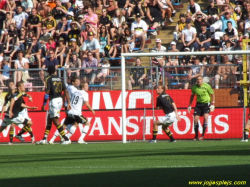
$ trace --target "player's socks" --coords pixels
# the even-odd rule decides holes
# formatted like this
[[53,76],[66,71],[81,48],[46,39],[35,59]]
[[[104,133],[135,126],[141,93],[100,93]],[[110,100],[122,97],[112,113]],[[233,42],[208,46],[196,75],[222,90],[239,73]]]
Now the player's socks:
[[70,140],[69,139],[66,135],[62,125],[59,125],[57,128],[57,129],[60,134],[64,139],[66,141]]
[[88,132],[89,128],[90,127],[86,125],[86,127],[85,125],[82,131],[81,137],[78,139],[83,140],[84,140],[85,137]]
[[52,126],[51,124],[47,124],[45,131],[44,136],[42,140],[47,140],[47,138]]
[[16,136],[20,136],[26,132],[27,132],[26,127],[27,126],[23,126],[23,128],[21,130]]
[[202,136],[204,137],[206,129],[207,129],[207,123],[204,123],[203,125],[203,129]]
[[169,136],[170,140],[173,141],[175,140],[171,131],[169,130],[170,131],[166,132],[167,136]]
[[195,138],[198,138],[198,135],[199,123],[195,123],[197,124],[194,124],[195,136]]
[[69,128],[69,134],[68,132],[67,136],[69,139],[75,132],[77,128],[75,126],[71,126],[70,130]]
[[15,128],[11,128],[9,132],[9,138],[11,143],[13,143],[14,129]]
[[35,137],[34,136],[32,130],[32,128],[28,126],[25,127],[27,128],[25,128],[28,133],[29,133],[31,138]]
[[158,131],[158,130],[153,129],[153,136],[152,140],[156,140],[157,135]]
[[246,129],[245,127],[244,132],[244,140],[247,140],[249,135],[249,129]]

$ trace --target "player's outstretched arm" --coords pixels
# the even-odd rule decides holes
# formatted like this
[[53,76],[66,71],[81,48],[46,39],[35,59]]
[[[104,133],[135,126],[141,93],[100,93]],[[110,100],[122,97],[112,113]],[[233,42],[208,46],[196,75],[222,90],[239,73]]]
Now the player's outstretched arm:
[[90,105],[88,101],[85,101],[85,103],[88,109],[95,115],[95,112]]
[[21,107],[29,109],[34,109],[32,110],[39,108],[34,106],[32,107],[31,107],[23,103],[22,103]]
[[16,99],[12,98],[10,104],[9,117],[10,118],[12,118],[13,115],[12,110],[13,112],[13,108],[15,101],[15,100]]
[[68,90],[65,90],[65,93],[64,93],[66,97],[67,101],[67,109],[70,110],[71,108],[70,100]]

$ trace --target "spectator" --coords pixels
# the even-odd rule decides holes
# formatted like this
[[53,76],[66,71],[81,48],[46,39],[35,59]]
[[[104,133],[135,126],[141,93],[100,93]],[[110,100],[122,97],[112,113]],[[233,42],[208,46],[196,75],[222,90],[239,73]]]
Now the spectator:
[[16,26],[16,27],[19,31],[22,27],[25,27],[26,21],[28,17],[27,13],[23,12],[23,10],[21,6],[18,6],[16,11],[17,13],[14,17],[15,22]]
[[61,37],[65,40],[63,41],[67,41],[68,39],[68,33],[70,30],[71,29],[69,25],[68,26],[67,18],[64,16],[63,16],[57,26],[57,33],[59,38]]
[[172,19],[172,14],[175,14],[176,11],[174,9],[170,0],[157,0],[157,2],[161,8],[161,9],[163,20],[165,20],[166,16],[166,14],[170,22],[175,22]]
[[[223,46],[222,51],[234,51],[234,49],[236,45],[237,44],[231,41],[232,40],[227,40],[226,42],[225,40],[225,45]],[[233,62],[233,55],[230,54],[226,56],[228,56],[228,61]]]
[[121,52],[123,53],[126,52],[124,53],[132,52],[135,46],[135,38],[134,36],[129,29],[130,28],[126,28],[124,32],[125,32],[124,39],[125,37],[125,42],[122,46]]
[[[151,51],[151,53],[156,53],[167,52],[167,51],[166,47],[162,46],[161,43],[161,39],[157,38],[159,39],[156,39],[156,47],[154,47]],[[164,66],[165,66],[165,62],[166,58],[165,56],[155,56],[157,57],[152,57],[152,60],[157,59],[157,61],[161,67]]]
[[245,20],[245,32],[244,37],[245,39],[249,39],[250,27],[250,15],[249,13],[249,18]]
[[189,0],[189,3],[187,11],[187,16],[190,17],[191,17],[191,15],[196,13],[200,11],[201,11],[200,5],[194,2],[196,1],[192,0]]
[[207,22],[207,16],[201,12],[199,12],[195,14],[192,16],[192,19],[195,19],[194,23],[196,31],[198,32],[196,33],[200,33],[201,31],[201,24],[204,23],[205,23],[207,27],[211,27],[210,26],[209,22]]
[[55,3],[56,3],[56,7],[52,9],[51,13],[58,24],[58,22],[62,19],[60,18],[64,16],[67,15],[68,12],[66,8],[65,7],[64,5],[63,7],[60,1],[61,0],[56,0]]
[[83,16],[85,17],[83,18],[86,23],[90,23],[92,25],[96,28],[97,28],[98,18],[97,14],[95,14],[93,13],[93,9],[89,7],[87,10],[89,12]]
[[[68,25],[69,27],[72,22],[73,20],[74,22],[74,14],[71,10],[71,12],[68,12],[66,16]],[[77,24],[77,21],[76,22]]]
[[193,51],[193,47],[195,51],[198,49],[194,47],[197,46],[195,43],[197,32],[195,28],[191,26],[191,19],[187,18],[186,21],[186,25],[185,29],[182,30],[182,36],[181,41],[182,39],[183,48],[189,47],[191,51],[192,49]]
[[146,68],[143,68],[141,65],[141,60],[138,56],[136,59],[136,62],[135,67],[130,70],[130,74],[128,82],[128,90],[132,90],[133,87],[140,86],[140,89],[144,88],[143,87],[143,79],[146,78],[147,72]]
[[19,69],[19,70],[21,69],[26,71],[15,71],[15,78],[14,83],[18,82],[22,80],[26,82],[29,77],[28,71],[29,67],[29,63],[28,59],[23,57],[24,56],[23,51],[19,50],[21,51],[18,51],[18,57],[16,61],[15,59],[15,69]]
[[45,44],[46,46],[46,50],[49,51],[51,49],[55,50],[56,48],[56,43],[53,38],[54,37],[51,37],[47,40],[49,41]]
[[89,54],[89,50],[90,51],[95,54],[95,56],[98,61],[100,60],[100,56],[99,52],[100,46],[99,42],[95,37],[94,39],[93,32],[89,32],[88,35],[88,39],[84,41],[82,49],[82,56],[84,57],[88,56],[86,55]]
[[194,61],[194,66],[191,67],[188,74],[187,78],[184,85],[184,89],[188,89],[189,87],[190,82],[191,84],[195,84],[197,80],[198,75],[199,76],[202,76],[203,72],[203,66],[200,65],[204,65],[200,62],[199,58],[195,58]]
[[117,32],[118,29],[121,28],[122,24],[123,21],[124,23],[125,19],[125,18],[122,14],[120,10],[121,9],[117,9],[115,12],[115,17],[113,17],[111,21],[112,23],[112,28],[110,30],[111,38],[115,38],[114,37],[115,34],[113,33]]
[[241,19],[242,21],[246,21],[249,17],[248,15],[250,14],[250,3],[248,2],[247,2],[244,7],[244,11],[242,12]]
[[96,0],[96,6],[94,10],[94,12],[97,16],[98,15],[99,18],[102,14],[103,5],[101,0]]
[[236,42],[237,39],[238,41],[238,33],[237,29],[232,27],[232,23],[233,22],[229,21],[227,23],[227,29],[226,27],[225,32],[229,37],[229,38],[232,42]]
[[203,51],[203,50],[207,50],[207,52],[210,48],[211,44],[211,35],[210,31],[206,29],[207,27],[206,23],[204,22],[202,22],[201,25],[201,32],[198,32],[196,39],[196,43],[194,44],[197,44],[196,48],[198,48]]
[[142,15],[138,14],[136,16],[136,21],[133,22],[131,26],[131,30],[132,34],[136,35],[135,36],[135,39],[139,39],[140,43],[141,41],[141,46],[140,50],[144,50],[146,38],[147,29],[147,25],[145,21],[141,20],[141,16]]
[[[163,18],[161,12],[161,8],[157,0],[150,0],[149,6],[148,7],[146,13],[148,20],[148,24],[151,28],[149,29],[154,30],[156,30],[159,25],[160,27],[159,22],[160,24],[163,20]],[[157,32],[155,31],[150,33],[153,35],[157,35]],[[172,19],[168,19],[171,21],[172,23]]]
[[59,44],[56,48],[55,52],[56,58],[59,58],[61,68],[63,66],[64,58],[65,56],[66,58],[66,47],[64,43],[64,39],[61,37],[58,42],[59,42]]
[[32,8],[31,13],[32,14],[28,17],[27,21],[27,25],[28,29],[33,30],[36,35],[37,39],[39,39],[41,32],[42,21],[41,16],[37,14],[37,10],[34,8]]
[[81,32],[77,25],[77,22],[73,21],[70,25],[71,29],[68,33],[68,39],[69,45],[71,45],[71,41],[70,43],[71,39],[75,38],[74,39],[76,40],[77,44],[80,44],[80,36],[81,38],[80,33]]
[[0,40],[1,44],[3,40],[4,41],[5,41],[4,43],[6,43],[7,35],[8,37],[8,31],[11,24],[15,25],[13,24],[15,24],[15,20],[13,19],[11,14],[9,13],[11,12],[7,12],[6,14],[6,18],[3,23],[3,27]]
[[41,68],[41,61],[42,55],[41,57],[42,51],[41,44],[38,42],[36,37],[34,35],[32,38],[32,42],[30,46],[28,47],[28,51],[25,57],[29,59],[30,63],[32,63],[36,60],[38,64],[38,68]]
[[[166,64],[166,66],[178,66],[178,56],[170,56],[169,55],[168,60]],[[170,43],[171,49],[167,51],[169,52],[179,52],[179,51],[176,47],[176,42],[174,41],[173,41]],[[178,72],[177,68],[174,68],[175,72],[175,74],[178,74]],[[168,69],[167,70],[168,72]]]
[[50,7],[46,5],[46,0],[41,0],[41,1],[38,6],[37,11],[38,9],[38,14],[41,16],[42,20],[43,21],[45,21],[47,19],[49,12],[50,14],[51,8]]
[[[140,16],[145,16],[146,14],[146,8],[143,4],[143,1],[141,0],[137,0],[136,2],[136,6],[134,8],[132,14],[134,18],[138,13],[142,15]],[[145,0],[144,2],[146,2]]]
[[211,85],[214,85],[214,82],[215,76],[217,72],[218,66],[215,66],[219,63],[216,62],[216,58],[215,55],[212,55],[210,56],[209,65],[213,65],[214,66],[209,66],[205,67],[207,66],[204,67],[203,76],[203,82],[207,83]]
[[75,73],[77,77],[81,77],[80,76],[81,60],[78,58],[78,54],[74,52],[73,52],[70,58],[68,55],[66,59],[65,66],[67,68],[78,68],[80,69],[72,70],[67,70],[67,75],[68,77],[73,76],[71,75]]
[[[218,68],[217,75],[215,77],[215,89],[218,89],[219,87],[219,83],[225,83],[231,85],[231,81],[233,84],[235,89],[236,88],[237,88],[236,82],[235,69],[233,66],[219,66]],[[223,55],[222,57],[223,61],[222,60],[223,64],[228,65],[232,64],[232,63],[228,61],[228,57],[227,55]]]
[[[1,11],[0,12],[0,29],[2,29],[3,21],[4,21],[6,17],[5,12]],[[7,8],[7,3],[8,5],[7,1],[8,2],[7,0],[3,0],[2,2],[1,0],[0,6],[0,10],[6,10]]]
[[10,51],[13,51],[14,49],[14,44],[15,44],[18,33],[19,32],[15,29],[14,24],[11,24],[9,28],[8,33],[6,40],[6,52],[9,52],[9,48],[10,42],[12,45],[11,49],[12,48]]
[[106,56],[105,51],[104,49],[106,45],[110,45],[110,38],[109,33],[107,28],[103,25],[101,28],[99,33],[98,34],[99,41],[100,47],[99,51],[100,55],[101,58],[105,56]]
[[101,62],[100,67],[102,67],[101,71],[100,72],[97,76],[97,79],[101,82],[100,85],[105,85],[105,81],[106,75],[107,77],[110,73],[110,68],[109,70],[110,65],[109,62],[109,58],[105,57],[102,61],[102,64]]
[[[55,57],[55,55],[54,50],[49,50],[49,58],[46,58],[43,64],[42,69],[46,69],[50,66],[55,66],[56,70],[58,67],[59,63],[58,61]],[[41,70],[39,73],[41,79],[45,87],[45,78],[50,74],[47,71]]]
[[186,26],[186,17],[182,12],[179,17],[180,18],[176,25],[175,30],[175,32],[173,34],[175,40],[178,41],[182,36],[181,31],[182,33],[182,31]]
[[109,16],[112,17],[115,15],[115,10],[119,8],[118,7],[117,1],[113,0],[109,0],[109,4],[107,8],[106,9],[108,13]]
[[210,5],[207,7],[208,16],[208,20],[210,24],[210,25],[215,23],[218,19],[219,17],[218,18],[218,13],[219,11],[217,6],[215,6],[214,1],[215,0],[209,0]]
[[[84,59],[82,65],[83,70],[84,68],[83,73],[83,77],[85,82],[87,82],[87,77],[89,81],[90,79],[90,83],[88,84],[94,84],[95,79],[97,74],[97,69],[95,69],[97,66],[98,68],[98,63],[97,59],[93,57],[93,52],[89,51],[87,53],[87,58]],[[86,68],[92,68],[94,69],[84,69]]]
[[68,50],[69,48],[67,55],[72,55],[73,52],[77,53],[78,55],[80,51],[80,47],[77,45],[76,40],[77,39],[73,38],[69,41],[71,42],[71,46],[69,46]]
[[103,25],[107,27],[107,28],[110,27],[111,19],[109,15],[107,15],[107,10],[106,9],[102,9],[102,14],[99,19],[99,27],[100,29]]
[[24,9],[26,12],[27,13],[29,14],[30,13],[32,8],[33,8],[33,4],[32,0],[21,0],[21,6],[25,8]]
[[5,85],[3,81],[4,80],[6,80],[10,78],[10,74],[8,70],[10,69],[9,63],[7,59],[3,59],[2,64],[1,63],[2,67],[1,69],[5,70],[1,72],[3,73],[1,74],[0,75],[0,81],[1,85],[0,85],[1,87],[5,87]]
[[50,14],[49,12],[48,17],[43,23],[43,35],[48,35],[53,37],[55,32],[56,26],[57,25],[56,21],[53,17],[51,13]]

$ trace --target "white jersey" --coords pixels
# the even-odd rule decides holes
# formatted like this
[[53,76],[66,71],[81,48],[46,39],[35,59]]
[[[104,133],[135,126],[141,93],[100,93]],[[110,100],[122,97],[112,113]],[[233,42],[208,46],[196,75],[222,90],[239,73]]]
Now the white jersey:
[[89,96],[87,92],[83,90],[76,90],[78,91],[74,92],[73,96],[71,98],[71,110],[69,110],[68,114],[77,115],[82,115],[82,106],[83,106],[85,102],[89,100]]
[[[75,91],[77,91],[77,88],[76,87],[72,85],[68,85],[67,88],[69,95],[69,99],[71,99]],[[65,106],[67,106],[67,101],[65,101]]]

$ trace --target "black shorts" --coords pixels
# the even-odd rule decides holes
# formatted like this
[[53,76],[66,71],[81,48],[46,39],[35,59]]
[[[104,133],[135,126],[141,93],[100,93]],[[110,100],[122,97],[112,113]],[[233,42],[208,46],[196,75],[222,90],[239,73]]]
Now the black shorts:
[[197,116],[202,116],[207,113],[208,114],[210,113],[210,109],[209,106],[210,108],[210,103],[196,103],[196,105],[194,111],[194,116],[199,115]]
[[85,117],[81,115],[82,116],[76,115],[68,114],[64,122],[65,125],[74,124],[75,122],[79,123],[84,124],[88,121],[86,117],[85,119]]

